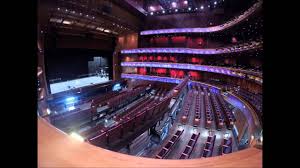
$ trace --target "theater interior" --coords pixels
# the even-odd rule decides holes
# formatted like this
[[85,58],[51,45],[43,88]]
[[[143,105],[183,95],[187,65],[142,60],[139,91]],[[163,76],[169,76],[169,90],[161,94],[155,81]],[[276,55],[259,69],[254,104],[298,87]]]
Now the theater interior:
[[38,167],[78,167],[82,168],[99,167],[148,167],[189,167],[193,168],[222,167],[262,167],[263,139],[263,60],[264,56],[263,43],[263,0],[81,0],[38,0],[37,21],[38,26],[37,37],[38,56],[37,77],[37,117],[38,122],[37,141]]

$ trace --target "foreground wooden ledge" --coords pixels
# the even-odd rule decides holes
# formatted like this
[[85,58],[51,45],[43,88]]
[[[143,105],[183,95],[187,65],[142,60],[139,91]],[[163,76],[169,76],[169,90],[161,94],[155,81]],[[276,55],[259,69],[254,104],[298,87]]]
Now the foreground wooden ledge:
[[131,167],[140,168],[144,167],[151,168],[157,168],[159,167],[170,168],[176,167],[203,168],[258,168],[262,167],[262,151],[252,147],[241,151],[235,152],[231,154],[209,158],[181,160],[155,159],[131,156],[107,150],[91,145],[87,143],[78,141],[65,134],[44,120],[45,119],[38,118],[38,168],[55,168],[59,167],[78,168],[108,168],[112,167],[117,168],[133,168]]

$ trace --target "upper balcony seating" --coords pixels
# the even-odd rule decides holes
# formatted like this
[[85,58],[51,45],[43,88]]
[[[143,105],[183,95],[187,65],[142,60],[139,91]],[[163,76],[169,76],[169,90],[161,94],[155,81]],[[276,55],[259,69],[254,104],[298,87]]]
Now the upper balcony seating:
[[192,152],[197,141],[199,136],[200,136],[200,133],[196,134],[195,132],[194,135],[193,133],[187,145],[186,146],[186,147],[182,153],[179,159],[185,159],[189,158]]
[[232,151],[232,144],[233,140],[232,142],[232,137],[231,137],[227,139],[225,138],[223,139],[222,146],[222,155],[225,154],[231,153]]
[[172,148],[176,143],[177,142],[184,131],[185,130],[177,130],[175,134],[172,137],[167,143],[160,151],[155,157],[155,158],[162,159],[166,157],[168,153],[172,150]]
[[236,120],[236,119],[233,114],[231,110],[229,108],[227,103],[220,94],[217,94],[217,97],[225,114],[227,128],[230,129],[232,129],[234,124]]
[[187,120],[188,122],[188,118],[190,110],[190,109],[193,103],[193,100],[194,94],[192,90],[189,90],[186,98],[184,102],[183,106],[181,110],[183,113],[182,118],[181,116],[181,120],[182,124],[186,124]]
[[214,146],[216,135],[212,136],[208,136],[207,140],[205,144],[204,149],[202,156],[205,157],[211,157],[214,149]]

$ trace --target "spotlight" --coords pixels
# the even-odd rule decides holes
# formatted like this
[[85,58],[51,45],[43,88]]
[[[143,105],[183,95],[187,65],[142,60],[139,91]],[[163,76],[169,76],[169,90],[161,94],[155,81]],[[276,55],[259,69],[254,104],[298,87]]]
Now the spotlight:
[[195,8],[195,10],[198,10],[198,8]]
[[153,15],[155,13],[151,12],[150,15]]
[[164,14],[165,12],[163,9],[162,13]]
[[73,131],[70,135],[71,137],[81,142],[84,142],[84,138],[82,137],[78,134],[74,132]]
[[155,7],[151,6],[149,7],[150,11],[155,11]]
[[184,3],[186,5],[189,3],[187,2],[189,1],[185,0]]
[[203,4],[200,8],[202,11],[204,8]]
[[50,109],[48,107],[46,110],[48,115],[52,114],[51,113]]
[[69,106],[71,107],[68,107],[69,112],[70,111],[75,110],[75,107],[73,106]]
[[215,1],[214,4],[215,6],[217,3],[217,1]]
[[177,3],[176,2],[172,2],[172,4],[171,4],[173,8],[177,7]]
[[190,12],[191,8],[191,7],[189,7],[188,9]]
[[175,12],[178,12],[178,9],[175,9]]

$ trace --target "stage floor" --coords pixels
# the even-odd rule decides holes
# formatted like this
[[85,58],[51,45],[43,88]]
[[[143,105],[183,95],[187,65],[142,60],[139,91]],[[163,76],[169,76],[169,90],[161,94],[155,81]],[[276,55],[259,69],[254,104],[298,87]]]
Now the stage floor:
[[53,94],[69,90],[73,89],[87,86],[107,82],[109,81],[109,79],[108,77],[92,76],[93,77],[89,77],[72,80],[68,81],[51,84],[50,85],[51,94]]

